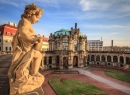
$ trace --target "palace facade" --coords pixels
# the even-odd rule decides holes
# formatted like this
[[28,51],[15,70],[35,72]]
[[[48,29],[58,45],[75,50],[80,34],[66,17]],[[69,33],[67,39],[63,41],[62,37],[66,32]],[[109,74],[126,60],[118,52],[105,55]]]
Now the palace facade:
[[0,52],[11,52],[12,50],[12,43],[11,45],[13,37],[16,33],[17,29],[17,28],[16,24],[11,23],[13,22],[8,22],[10,23],[2,25],[0,27]]
[[54,68],[58,68],[62,69],[65,68],[70,69],[74,67],[84,67],[87,63],[87,58],[88,54],[87,49],[87,36],[86,36],[81,33],[79,28],[77,28],[77,23],[75,23],[75,28],[71,28],[70,30],[66,29],[62,29],[53,33],[53,34],[51,33],[49,37],[49,50],[47,52],[43,53],[44,59],[44,65],[48,67]]
[[[2,51],[2,53],[11,53],[12,51],[12,43],[11,45],[13,37],[16,33],[17,31],[17,25],[12,22],[8,22],[7,24],[0,25],[0,55]],[[49,48],[49,43],[48,42],[49,38],[43,36],[43,40],[42,49],[40,50],[45,51],[47,51]]]

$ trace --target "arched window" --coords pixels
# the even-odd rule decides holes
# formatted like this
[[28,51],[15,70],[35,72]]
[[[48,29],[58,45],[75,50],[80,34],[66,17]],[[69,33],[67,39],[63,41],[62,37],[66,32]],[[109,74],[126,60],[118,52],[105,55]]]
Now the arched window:
[[130,57],[126,57],[126,64],[130,64]]
[[107,56],[107,62],[111,62],[111,56]]
[[120,63],[124,63],[124,61],[123,56],[120,56]]
[[67,50],[68,48],[68,41],[67,40],[63,40],[63,50]]
[[96,57],[96,61],[100,61],[100,56],[98,54]]
[[118,62],[117,56],[113,56],[113,62]]
[[95,56],[93,54],[91,57],[91,61],[95,61],[94,58],[95,60]]
[[60,46],[59,41],[55,41],[56,49]]
[[102,61],[105,62],[105,57],[106,56],[102,55]]

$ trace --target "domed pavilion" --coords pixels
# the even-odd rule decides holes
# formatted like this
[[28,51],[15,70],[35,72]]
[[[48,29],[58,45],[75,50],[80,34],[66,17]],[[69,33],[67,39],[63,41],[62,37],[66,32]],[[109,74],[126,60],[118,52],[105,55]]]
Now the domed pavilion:
[[52,68],[57,68],[64,69],[64,68],[68,69],[72,69],[74,67],[82,67],[86,66],[87,62],[87,58],[88,54],[87,49],[87,36],[86,36],[81,33],[79,28],[77,28],[77,23],[75,23],[75,28],[71,28],[70,30],[68,29],[61,29],[53,33],[53,34],[51,33],[49,37],[49,50],[44,58],[44,62],[46,66],[47,65]]

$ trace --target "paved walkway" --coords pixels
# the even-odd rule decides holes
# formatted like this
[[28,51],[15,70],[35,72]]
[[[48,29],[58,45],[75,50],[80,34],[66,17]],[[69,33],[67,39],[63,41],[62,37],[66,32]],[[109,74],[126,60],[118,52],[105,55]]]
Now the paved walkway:
[[4,55],[0,55],[0,95],[10,95],[8,94],[9,92],[9,84],[7,75],[9,67],[10,67],[11,59],[12,59],[12,55],[10,54],[2,54]]
[[127,87],[116,83],[101,77],[91,73],[92,72],[86,71],[88,70],[84,70],[77,68],[74,69],[77,70],[82,74],[87,75],[87,76],[92,78],[103,83],[113,87],[119,90],[128,94],[130,94],[130,88]]

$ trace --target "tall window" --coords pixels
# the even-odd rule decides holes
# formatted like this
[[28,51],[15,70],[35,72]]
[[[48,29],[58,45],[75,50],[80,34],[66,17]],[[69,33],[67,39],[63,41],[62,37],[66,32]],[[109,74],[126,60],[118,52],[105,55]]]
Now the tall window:
[[11,52],[11,47],[9,49]]
[[77,45],[77,40],[75,40],[74,43],[74,50],[77,50],[78,45],[77,47],[78,43]]
[[1,38],[0,41],[1,43]]
[[8,49],[8,47],[5,47],[6,52]]
[[60,47],[58,46],[60,45],[58,41],[55,41],[56,48]]
[[67,40],[63,40],[63,50],[67,50],[68,48],[68,41]]
[[0,52],[1,50],[1,45],[0,47]]

